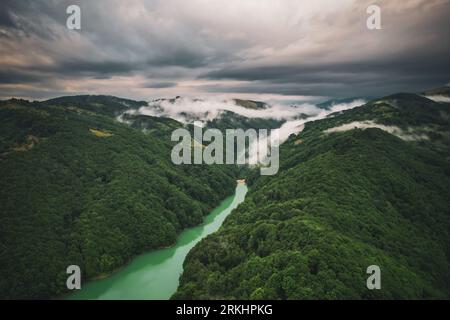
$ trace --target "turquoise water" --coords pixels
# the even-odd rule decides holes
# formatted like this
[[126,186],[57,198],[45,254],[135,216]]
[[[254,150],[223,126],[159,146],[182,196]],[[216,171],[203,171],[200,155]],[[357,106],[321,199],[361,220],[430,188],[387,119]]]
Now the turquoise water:
[[179,278],[183,270],[182,266],[188,252],[203,238],[219,229],[225,219],[231,212],[235,208],[243,201],[247,192],[247,188],[245,184],[239,184],[236,189],[235,195],[226,199],[206,217],[201,225],[186,230],[179,235],[176,245],[172,247],[158,250],[136,257],[131,263],[116,273],[105,279],[93,281],[83,285],[82,289],[69,296],[68,299],[106,299],[110,300],[123,299],[169,299],[175,292],[179,283]]

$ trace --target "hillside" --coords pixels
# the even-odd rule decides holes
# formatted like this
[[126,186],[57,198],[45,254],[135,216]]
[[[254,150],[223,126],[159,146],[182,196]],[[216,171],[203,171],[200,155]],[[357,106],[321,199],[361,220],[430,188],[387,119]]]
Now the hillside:
[[206,127],[218,129],[224,131],[227,129],[235,128],[248,129],[275,129],[280,127],[286,121],[267,118],[251,118],[245,117],[233,112],[225,111],[217,118],[206,122]]
[[55,99],[44,102],[30,102],[23,100],[11,100],[0,102],[0,253],[0,298],[51,298],[65,293],[66,267],[75,263],[81,267],[84,280],[107,274],[127,263],[132,257],[145,251],[173,244],[178,233],[183,229],[200,223],[204,215],[235,190],[235,173],[231,166],[174,166],[170,159],[171,146],[170,133],[182,124],[170,119],[141,116],[134,119],[131,126],[114,120],[119,112],[142,103],[106,96],[80,96]]
[[72,108],[79,108],[101,114],[111,116],[117,116],[130,109],[136,109],[142,106],[146,106],[149,104],[144,101],[137,101],[110,96],[94,95],[80,95],[78,96],[67,96],[51,99],[43,102],[44,104]]
[[[450,262],[450,202],[448,195],[450,184],[449,131],[450,105],[433,101],[413,94],[399,94],[372,101],[361,107],[334,114],[325,119],[307,124],[303,132],[290,138],[281,148],[281,168],[277,175],[264,177],[252,176],[250,190],[244,203],[229,216],[220,230],[200,242],[187,256],[179,288],[173,299],[409,299],[450,298],[450,276],[448,267]],[[382,289],[370,291],[366,287],[366,267],[376,264],[380,266],[382,274]]]
[[258,101],[248,100],[238,99],[234,99],[235,103],[240,106],[250,109],[264,109],[268,107],[268,106],[266,103]]
[[355,101],[365,101],[370,100],[369,98],[365,97],[355,97],[351,98],[333,99],[317,104],[316,106],[319,108],[323,109],[330,110],[333,106],[341,104],[346,104],[351,103]]
[[423,94],[426,96],[433,96],[438,95],[449,97],[450,95],[450,86],[444,86],[446,87],[442,87],[425,91]]
[[[187,124],[192,124],[196,121],[200,121],[205,122],[206,127],[222,130],[236,128],[247,129],[251,128],[256,129],[270,129],[279,127],[286,121],[282,119],[274,119],[267,116],[267,112],[271,106],[263,102],[249,100],[235,99],[222,101],[213,99],[208,100],[187,98],[178,96],[171,99],[156,99],[147,104],[142,102],[138,105],[127,103],[130,107],[129,110],[123,109],[121,111],[126,111],[125,116],[140,114],[148,114],[159,117],[163,117],[175,119]],[[121,101],[119,107],[125,104]]]

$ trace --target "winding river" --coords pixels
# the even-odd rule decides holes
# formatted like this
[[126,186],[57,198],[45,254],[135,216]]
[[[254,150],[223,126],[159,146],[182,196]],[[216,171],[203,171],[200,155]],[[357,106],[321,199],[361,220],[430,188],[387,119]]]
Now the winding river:
[[173,247],[157,250],[137,257],[128,265],[116,273],[105,279],[93,281],[83,285],[82,289],[69,296],[68,299],[76,299],[80,300],[93,299],[104,299],[108,300],[129,299],[149,300],[158,299],[169,299],[175,292],[179,283],[179,278],[183,270],[183,263],[189,251],[203,238],[219,229],[225,219],[231,212],[235,208],[243,201],[247,192],[247,186],[243,183],[238,183],[236,188],[235,195],[224,200],[221,204],[205,217],[204,221],[201,225],[183,231],[179,236],[176,243]]

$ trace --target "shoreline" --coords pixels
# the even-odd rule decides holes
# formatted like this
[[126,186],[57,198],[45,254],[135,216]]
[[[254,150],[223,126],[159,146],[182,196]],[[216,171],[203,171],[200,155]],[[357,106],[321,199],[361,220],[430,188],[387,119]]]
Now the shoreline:
[[[128,260],[125,264],[119,267],[108,273],[103,273],[96,276],[88,279],[82,283],[82,289],[86,285],[92,282],[104,280],[109,278],[120,272],[131,264],[133,260],[140,256],[161,250],[172,248],[176,246],[178,242],[178,238],[183,232],[192,228],[198,227],[204,224],[205,222],[204,220],[197,225],[190,227],[185,228],[181,230],[179,234],[177,234],[177,238],[172,244],[155,248],[148,250],[142,252],[142,253],[135,255]],[[53,299],[57,300],[67,300],[71,296],[76,294],[81,290],[75,290]],[[221,200],[211,211],[213,210],[229,197],[235,196],[236,194],[234,191],[234,193]],[[245,185],[245,179],[236,180],[237,185]]]

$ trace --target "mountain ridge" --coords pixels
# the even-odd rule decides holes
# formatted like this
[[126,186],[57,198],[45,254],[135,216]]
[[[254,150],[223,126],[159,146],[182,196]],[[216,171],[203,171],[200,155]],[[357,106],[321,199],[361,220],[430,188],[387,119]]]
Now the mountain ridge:
[[[362,106],[333,114],[327,118],[306,123],[304,130],[297,135],[293,134],[281,147],[280,154],[281,163],[279,173],[272,177],[249,176],[250,190],[245,201],[228,217],[220,230],[199,243],[188,255],[178,290],[172,299],[448,299],[450,284],[448,269],[450,262],[450,202],[446,194],[450,184],[450,162],[448,141],[439,145],[442,137],[435,136],[425,141],[406,141],[389,132],[383,127],[354,128],[327,134],[323,131],[354,121],[375,120],[386,125],[410,126],[434,124],[447,135],[450,121],[439,112],[449,111],[450,107],[415,95],[394,95],[372,101]],[[371,265],[378,265],[381,269],[382,290],[368,290],[366,286],[366,268]]]
[[[75,264],[81,266],[83,281],[111,272],[127,263],[132,257],[145,251],[172,244],[181,230],[201,223],[203,216],[234,190],[237,171],[230,167],[212,166],[174,166],[170,159],[172,144],[170,137],[172,130],[183,125],[171,119],[146,118],[147,132],[143,132],[136,122],[136,128],[117,121],[114,115],[120,106],[114,98],[111,109],[100,113],[94,112],[91,105],[84,106],[71,102],[66,105],[42,102],[26,102],[15,100],[0,102],[0,191],[0,242],[2,246],[0,272],[0,297],[12,299],[52,298],[67,293],[65,283],[67,266]],[[105,106],[93,105],[103,110]]]

